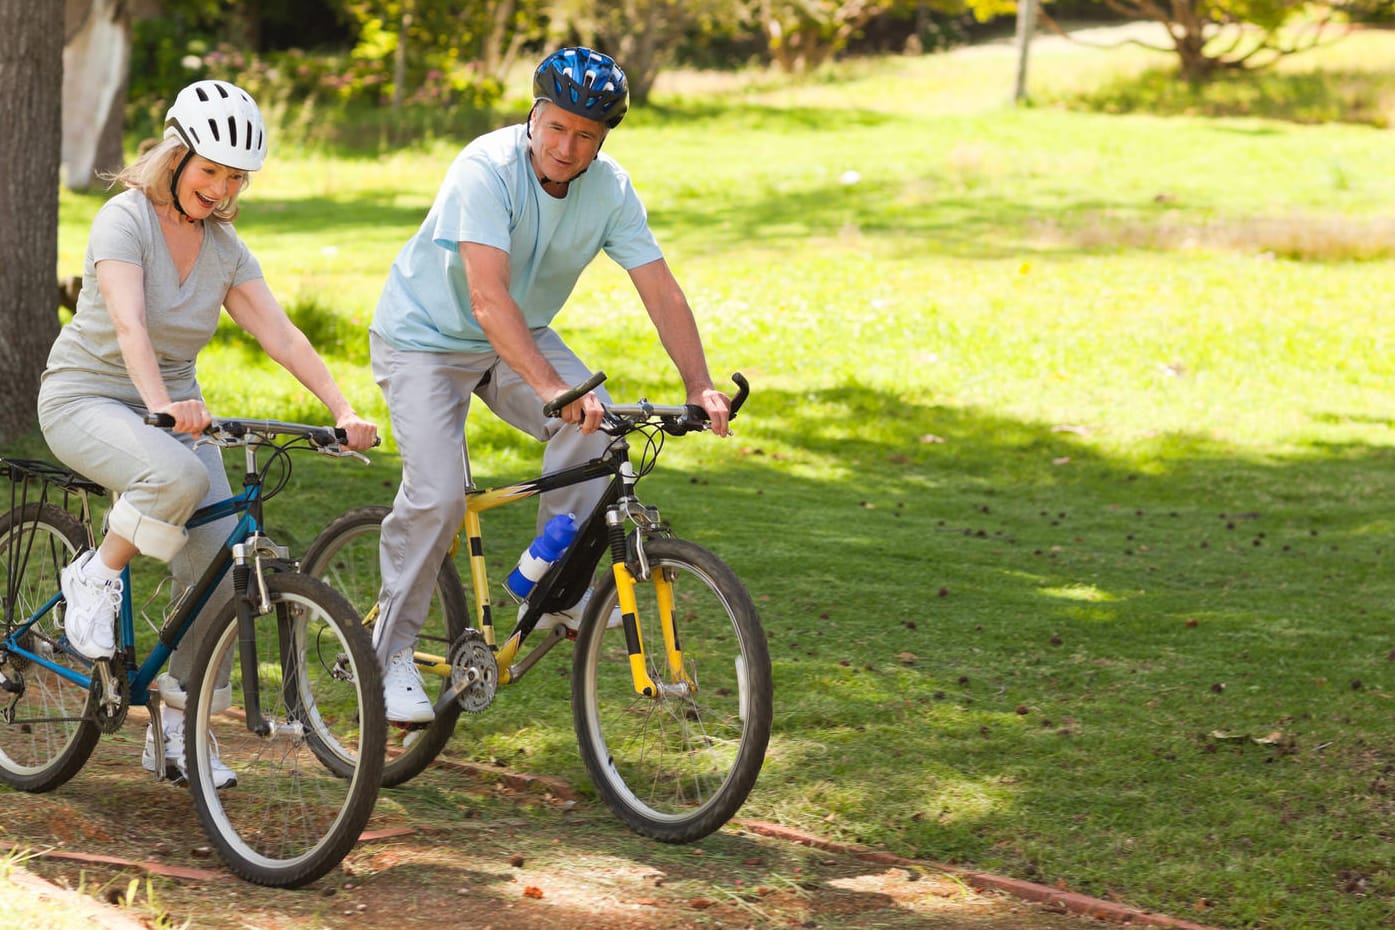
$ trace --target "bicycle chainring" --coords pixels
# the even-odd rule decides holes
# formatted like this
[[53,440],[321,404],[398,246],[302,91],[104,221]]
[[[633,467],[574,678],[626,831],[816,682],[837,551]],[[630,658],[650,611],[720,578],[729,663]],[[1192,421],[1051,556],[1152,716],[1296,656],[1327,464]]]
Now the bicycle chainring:
[[452,645],[449,656],[452,688],[461,688],[457,700],[463,710],[473,713],[480,713],[492,704],[498,687],[498,666],[493,652],[486,643],[482,634],[476,629],[467,629]]

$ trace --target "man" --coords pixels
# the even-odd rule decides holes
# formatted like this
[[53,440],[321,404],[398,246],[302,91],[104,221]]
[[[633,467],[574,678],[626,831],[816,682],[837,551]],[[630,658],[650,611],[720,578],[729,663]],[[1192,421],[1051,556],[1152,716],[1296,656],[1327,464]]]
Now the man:
[[[369,331],[374,376],[384,393],[403,463],[402,483],[381,534],[382,587],[374,645],[384,666],[388,720],[417,723],[432,720],[433,709],[411,655],[432,595],[436,571],[463,517],[469,473],[463,429],[473,393],[502,419],[546,444],[542,468],[552,470],[600,456],[609,440],[597,430],[607,397],[601,388],[566,406],[560,420],[544,418],[541,406],[592,373],[550,327],[585,267],[603,250],[627,271],[684,383],[688,402],[706,409],[716,434],[727,436],[730,398],[713,387],[693,313],[648,227],[645,210],[622,168],[599,152],[609,131],[620,123],[629,107],[626,78],[612,58],[586,48],[563,48],[544,59],[534,74],[534,102],[526,123],[491,132],[474,140],[455,159],[422,226],[396,257]],[[589,514],[603,487],[592,482],[542,495],[537,527],[559,513]],[[579,624],[586,597],[569,609],[542,617],[537,628]]]

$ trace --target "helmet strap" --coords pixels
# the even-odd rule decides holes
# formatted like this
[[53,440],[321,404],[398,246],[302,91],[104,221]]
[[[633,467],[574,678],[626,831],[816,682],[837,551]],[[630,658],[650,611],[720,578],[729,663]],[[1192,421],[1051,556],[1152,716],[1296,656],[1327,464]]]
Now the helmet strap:
[[187,222],[192,223],[196,221],[193,217],[189,216],[180,202],[177,190],[179,180],[185,168],[195,153],[192,147],[189,147],[184,156],[172,174],[170,187],[173,203],[180,215],[184,217]]

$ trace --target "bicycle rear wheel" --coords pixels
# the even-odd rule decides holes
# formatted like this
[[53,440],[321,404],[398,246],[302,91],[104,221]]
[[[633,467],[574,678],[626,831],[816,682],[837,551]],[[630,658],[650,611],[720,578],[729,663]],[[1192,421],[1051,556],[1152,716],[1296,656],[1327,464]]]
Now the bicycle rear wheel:
[[[201,824],[234,873],[253,883],[278,887],[299,887],[315,880],[336,866],[353,846],[372,813],[380,783],[385,725],[381,673],[365,629],[348,603],[324,583],[297,573],[266,575],[271,611],[254,617],[257,682],[244,681],[235,604],[227,603],[196,652],[197,680],[189,683],[185,714],[186,760],[189,784]],[[265,736],[250,732],[247,722],[254,710],[245,703],[249,684],[259,698],[260,712],[272,726]],[[236,774],[237,784],[219,791],[211,770],[215,754]],[[231,708],[217,688],[221,674],[230,667]],[[338,761],[333,767],[323,764],[327,754]]]
[[[773,693],[768,647],[754,604],[738,577],[711,552],[683,540],[655,539],[644,544],[652,579],[637,581],[638,623],[648,674],[660,691],[650,697],[636,693],[624,633],[606,630],[606,621],[617,602],[614,576],[604,575],[591,599],[576,645],[572,684],[574,722],[581,753],[598,792],[609,807],[636,832],[667,843],[689,842],[710,834],[728,821],[745,801],[759,774],[770,735]],[[675,624],[682,655],[681,672],[671,671],[659,622],[658,604],[669,595],[660,580],[671,590]]]
[[[83,525],[61,508],[45,503],[30,503],[0,515],[0,605],[3,609],[0,673],[20,692],[0,691],[0,708],[11,707],[0,721],[0,781],[16,789],[37,793],[51,790],[70,780],[85,764],[101,734],[89,712],[90,690],[82,683],[90,673],[90,665],[65,647],[63,626],[64,604],[48,604],[60,590],[60,572],[87,543]],[[42,665],[17,650],[59,665],[71,678]],[[25,629],[25,625],[47,606],[47,610]]]
[[[310,544],[299,565],[302,572],[321,579],[347,598],[360,617],[366,617],[376,604],[381,582],[379,551],[381,524],[390,509],[382,506],[367,506],[345,512],[325,527]],[[453,734],[461,709],[458,703],[450,702],[429,724],[388,724],[387,755],[383,772],[383,787],[398,787],[424,770],[444,748]],[[445,558],[438,572],[434,592],[417,644],[418,657],[429,655],[447,660],[452,644],[469,627],[469,613],[459,574],[449,557]],[[450,684],[450,678],[426,673],[423,677],[433,704]]]

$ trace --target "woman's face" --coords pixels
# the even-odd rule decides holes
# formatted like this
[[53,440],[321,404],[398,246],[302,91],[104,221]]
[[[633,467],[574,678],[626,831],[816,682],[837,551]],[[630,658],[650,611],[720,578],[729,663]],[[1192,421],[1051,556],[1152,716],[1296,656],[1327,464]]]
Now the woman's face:
[[535,170],[543,178],[561,182],[572,181],[594,161],[608,130],[603,123],[574,114],[558,106],[545,104],[538,106],[533,116],[531,151]]
[[211,215],[218,205],[236,197],[248,174],[243,170],[230,168],[194,154],[177,181],[177,196],[186,214],[192,219],[203,219]]

